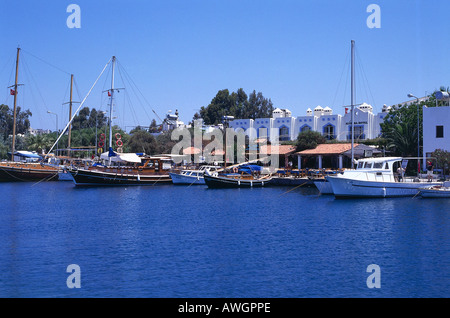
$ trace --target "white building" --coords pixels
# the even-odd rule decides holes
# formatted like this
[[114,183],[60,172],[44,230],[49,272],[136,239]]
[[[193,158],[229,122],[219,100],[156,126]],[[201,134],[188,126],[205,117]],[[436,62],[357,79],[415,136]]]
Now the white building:
[[[272,114],[272,118],[242,119],[236,119],[230,122],[230,127],[236,130],[244,130],[251,139],[267,136],[270,141],[270,131],[274,129],[278,131],[279,139],[281,141],[295,140],[300,132],[310,130],[319,132],[330,140],[346,141],[351,140],[351,117],[350,110],[346,107],[344,115],[337,114],[333,114],[333,110],[329,107],[316,106],[312,111],[309,107],[304,116],[293,117],[288,109],[282,109],[276,108]],[[354,108],[354,125],[355,139],[363,140],[375,138],[379,136],[381,132],[380,126],[390,107],[384,106],[382,112],[374,115],[372,106],[364,103]]]
[[177,109],[175,113],[176,114],[171,114],[171,111],[169,111],[165,118],[163,122],[163,131],[167,131],[172,130],[178,128],[182,128],[186,127],[186,126],[183,121],[180,121],[179,118],[179,114]]
[[450,106],[441,106],[439,107],[423,107],[423,153],[425,157],[430,157],[432,152],[433,152],[437,149],[441,149],[446,151],[450,151]]

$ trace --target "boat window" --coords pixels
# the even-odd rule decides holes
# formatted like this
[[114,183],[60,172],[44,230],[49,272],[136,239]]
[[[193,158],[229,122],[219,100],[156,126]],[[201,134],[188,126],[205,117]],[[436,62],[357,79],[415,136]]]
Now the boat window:
[[366,162],[364,168],[368,168],[368,169],[372,168],[372,163],[370,162]]
[[375,162],[373,166],[374,169],[381,169],[383,166],[383,162]]
[[358,169],[363,168],[364,164],[364,162],[359,162],[358,165],[357,169],[358,167]]
[[384,169],[388,170],[389,169],[389,165],[387,161],[385,164],[385,168]]

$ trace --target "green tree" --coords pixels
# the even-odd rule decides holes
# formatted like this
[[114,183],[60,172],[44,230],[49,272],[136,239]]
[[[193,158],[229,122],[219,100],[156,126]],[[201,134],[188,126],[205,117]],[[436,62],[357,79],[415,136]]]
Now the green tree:
[[[13,133],[13,125],[14,121],[13,112],[13,108],[10,108],[6,105],[2,104],[0,107],[0,132],[3,136],[4,140]],[[23,134],[27,133],[30,126],[30,118],[32,114],[30,110],[21,111],[21,107],[17,106],[16,109],[16,134]]]
[[317,145],[322,144],[326,142],[326,140],[324,136],[318,132],[309,130],[310,131],[304,131],[300,133],[299,134],[296,141],[297,151],[300,151],[308,149],[313,149],[317,147]]
[[[171,135],[172,131],[166,131],[156,137],[156,140],[158,144],[159,148],[159,153],[166,154],[171,153],[172,148],[173,148],[178,141],[175,141],[171,140]],[[193,136],[192,132],[190,136]]]
[[444,175],[446,175],[449,173],[450,161],[450,152],[441,149],[437,149],[430,155],[435,158],[436,158],[436,164],[438,168],[442,169]]
[[254,90],[249,97],[241,87],[236,92],[230,93],[228,89],[220,90],[212,100],[210,104],[206,107],[202,106],[198,114],[194,115],[193,121],[199,117],[203,119],[205,124],[210,125],[222,123],[222,117],[226,115],[229,116],[233,116],[236,118],[247,118],[251,119],[260,118],[266,118],[271,116],[273,109],[273,104],[271,100],[264,97],[261,92],[258,93]]
[[273,109],[273,104],[271,100],[264,97],[261,92],[256,93],[255,89],[249,96],[249,103],[245,117],[240,118],[249,118],[253,119],[260,118],[267,118],[272,116]]
[[[387,141],[387,149],[393,152],[393,154],[401,156],[417,156],[417,152],[418,136],[419,130],[422,131],[422,105],[418,105],[415,103],[407,105],[400,105],[392,107],[381,126],[382,135]],[[419,127],[418,124],[418,117],[419,115]],[[420,138],[422,137],[420,133]]]
[[410,122],[404,121],[406,122],[400,122],[394,125],[391,125],[388,130],[385,131],[385,136],[388,142],[387,145],[387,149],[393,151],[395,155],[404,156],[417,156],[417,135],[418,133],[417,124],[415,125]]
[[230,94],[228,89],[223,89],[225,90],[220,90],[212,100],[210,104],[205,108],[201,106],[200,114],[204,121],[204,123],[209,125],[222,123],[221,122],[222,117],[226,115],[230,115],[234,116],[235,114],[230,112],[234,104],[233,98]]
[[[419,103],[413,100],[410,104],[393,106],[381,125],[382,137],[387,139],[387,149],[391,150],[395,155],[404,156],[417,156],[418,152],[418,141],[421,145],[423,142],[423,107],[433,107],[441,105],[444,101],[436,101],[435,93],[431,93],[426,101],[422,101]],[[440,90],[445,91],[449,89],[441,86]]]
[[127,144],[127,151],[132,152],[143,152],[147,154],[155,154],[159,151],[159,147],[157,142],[154,136],[145,130],[139,130],[135,132],[130,138]]
[[139,124],[138,126],[137,126],[133,129],[130,131],[130,135],[132,135],[136,132],[144,130]]
[[72,122],[72,129],[74,130],[86,128],[95,128],[97,123],[97,128],[100,128],[108,123],[104,113],[97,111],[94,107],[92,110],[88,107],[83,107],[74,118]]
[[11,159],[9,158],[8,157],[8,151],[10,151],[10,149],[7,144],[5,140],[1,137],[0,138],[0,159]]
[[154,118],[151,122],[150,126],[149,127],[149,132],[152,133],[157,133],[159,130],[159,128],[157,124],[155,119]]
[[52,146],[56,140],[56,138],[55,134],[40,134],[38,135],[28,135],[25,139],[26,146],[27,150],[31,151],[35,151],[39,153],[47,152]]

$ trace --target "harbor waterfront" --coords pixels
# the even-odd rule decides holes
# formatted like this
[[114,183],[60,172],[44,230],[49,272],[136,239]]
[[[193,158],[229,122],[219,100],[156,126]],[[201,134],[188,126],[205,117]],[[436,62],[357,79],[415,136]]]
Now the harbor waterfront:
[[[276,187],[225,189],[211,189],[204,185],[190,186],[165,185],[125,187],[74,187],[73,182],[10,182],[0,184],[3,196],[0,220],[0,297],[206,297],[274,297],[448,297],[450,293],[450,236],[448,199],[424,199],[420,197],[337,200],[331,195],[321,195],[314,187]],[[70,273],[65,270],[72,264],[78,265],[81,271],[80,288],[68,288],[67,281]],[[380,288],[369,288],[367,282],[371,273],[368,268],[374,264],[380,267]]]

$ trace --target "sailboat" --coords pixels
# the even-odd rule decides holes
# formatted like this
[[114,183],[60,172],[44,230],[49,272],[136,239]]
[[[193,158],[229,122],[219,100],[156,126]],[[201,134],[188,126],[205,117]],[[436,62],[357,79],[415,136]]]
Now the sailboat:
[[20,48],[17,48],[15,83],[11,88],[11,92],[14,96],[13,121],[12,148],[10,153],[11,157],[11,161],[0,162],[0,182],[9,181],[38,181],[42,180],[51,181],[57,181],[58,177],[59,167],[50,166],[43,163],[43,158],[37,154],[25,151],[16,151],[15,147],[16,127],[16,111],[17,107],[18,81],[18,74],[19,62]]
[[[113,150],[112,118],[114,93],[117,89],[114,86],[114,74],[116,59],[115,55],[110,60],[112,63],[112,72],[111,87],[108,91],[108,95],[110,99],[109,110],[109,150],[99,156],[103,163],[95,163],[89,166],[79,167],[67,166],[64,168],[71,176],[76,186],[120,186],[143,185],[152,185],[164,183],[173,183],[169,173],[171,166],[172,159],[167,156],[148,156],[144,154],[130,153],[122,153],[118,148],[118,152]],[[116,144],[121,149],[123,144],[119,137]],[[76,113],[75,113],[61,135],[70,124]],[[87,97],[86,96],[78,108],[79,110]],[[108,62],[99,77],[103,74]]]
[[[352,169],[355,162],[354,157],[354,105],[355,107],[354,100],[355,95],[354,88],[355,72],[354,68],[355,52],[354,53],[355,45],[355,41],[351,39],[351,161]],[[327,177],[319,179],[314,180],[314,184],[317,188],[321,194],[334,194],[333,188]]]
[[[352,55],[351,103],[352,139],[351,156],[352,168],[338,174],[326,176],[326,182],[330,184],[333,193],[336,198],[342,198],[369,197],[373,198],[402,197],[414,196],[426,186],[438,186],[443,183],[427,183],[422,181],[418,178],[405,178],[402,171],[400,179],[394,172],[399,167],[404,169],[403,163],[407,163],[408,158],[396,157],[379,157],[354,160],[354,114],[353,116],[354,100],[354,40],[351,41]],[[352,169],[354,164],[356,164],[356,169]],[[411,158],[415,160],[420,158]]]
[[228,172],[214,172],[206,171],[204,175],[204,179],[206,184],[209,188],[248,188],[261,187],[268,186],[272,181],[272,174],[259,175],[261,168],[260,166],[252,165],[244,165],[238,168],[236,167],[232,171]]

